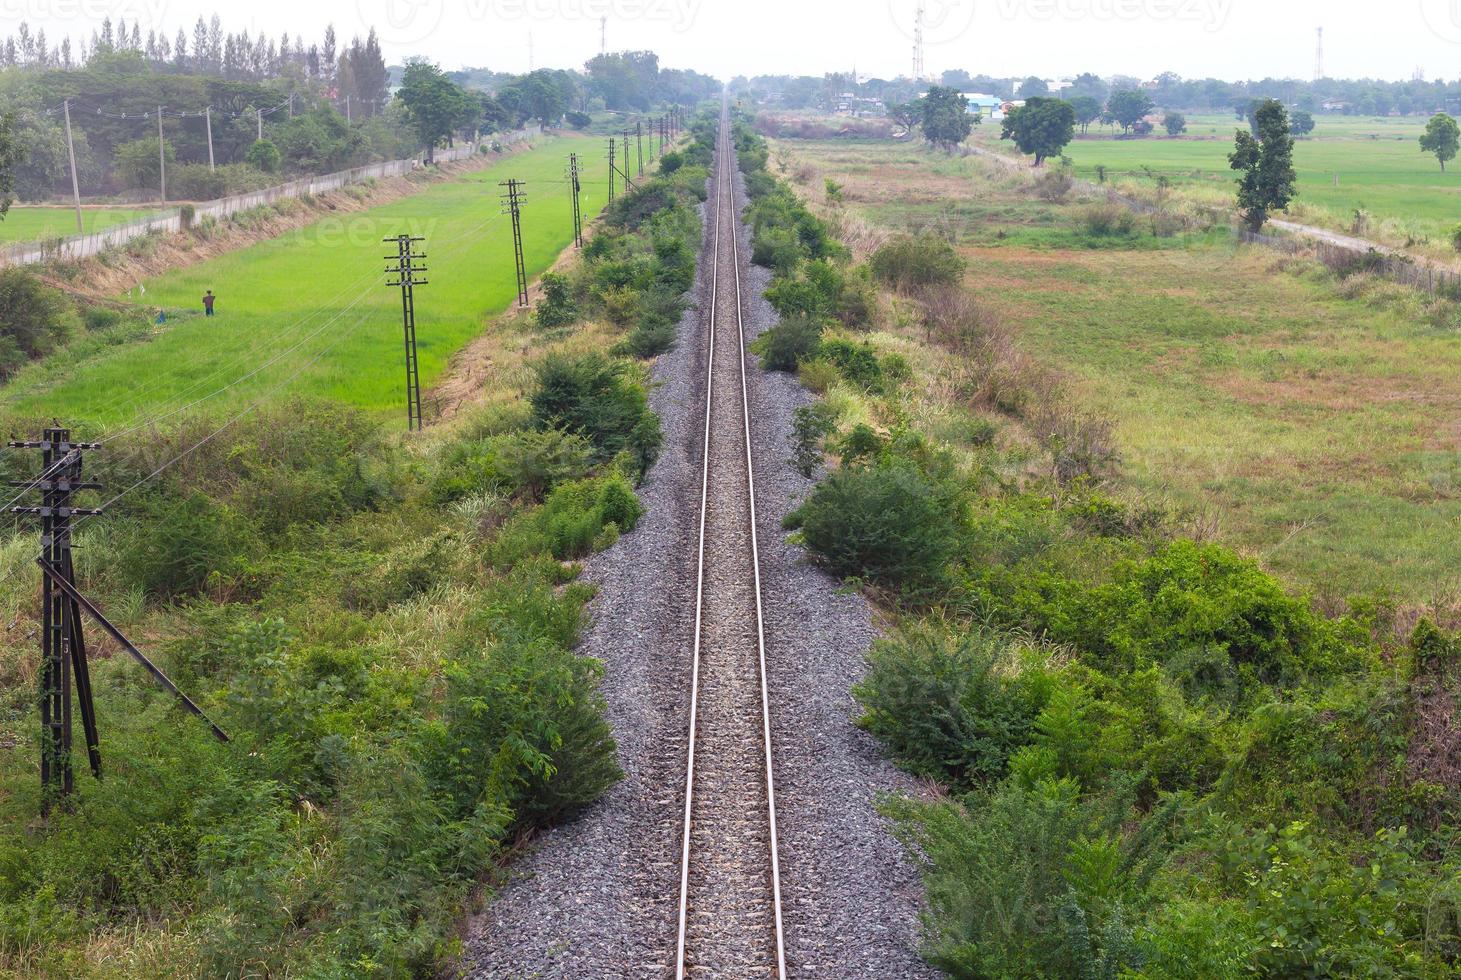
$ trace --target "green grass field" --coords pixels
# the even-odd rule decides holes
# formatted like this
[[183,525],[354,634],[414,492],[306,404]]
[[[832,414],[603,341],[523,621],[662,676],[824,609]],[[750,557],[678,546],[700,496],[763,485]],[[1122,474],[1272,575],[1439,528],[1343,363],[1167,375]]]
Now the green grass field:
[[[1442,171],[1435,157],[1420,150],[1418,140],[1426,122],[1420,117],[1384,119],[1320,116],[1313,136],[1295,142],[1295,162],[1298,175],[1297,218],[1340,228],[1349,227],[1356,208],[1370,212],[1377,225],[1387,220],[1395,223],[1386,237],[1400,243],[1412,235],[1443,242],[1461,218],[1461,170]],[[1189,134],[1177,139],[1158,134],[1142,139],[1118,139],[1094,129],[1088,137],[1079,137],[1066,149],[1079,177],[1095,181],[1099,167],[1105,167],[1109,178],[1154,182],[1159,175],[1211,202],[1229,202],[1233,192],[1233,175],[1227,161],[1236,129],[1243,125],[1232,114],[1189,117]],[[998,128],[990,126],[975,134],[980,141],[998,146]]]
[[[188,404],[230,383],[232,387],[205,403],[210,412],[235,408],[265,394],[310,394],[404,417],[400,294],[386,285],[385,256],[395,250],[381,239],[403,232],[424,236],[428,283],[415,289],[421,383],[428,388],[455,352],[481,331],[486,318],[506,308],[516,298],[510,221],[501,211],[499,181],[513,176],[527,181],[527,201],[522,214],[525,262],[530,277],[548,267],[572,240],[570,192],[563,176],[569,151],[578,152],[586,175],[582,199],[585,215],[597,213],[606,199],[598,141],[559,138],[383,207],[316,222],[301,230],[143,283],[146,304],[166,310],[167,321],[150,340],[105,351],[75,364],[60,356],[23,370],[0,396],[0,405],[21,416],[63,415],[80,431],[111,429]],[[206,288],[218,295],[215,318],[203,318],[200,299]]]
[[[69,236],[77,233],[74,209],[62,207],[39,207],[14,205],[0,222],[0,243],[20,242]],[[157,208],[83,208],[82,215],[85,231],[89,233],[156,213]]]
[[1453,531],[1461,522],[1461,386],[1461,353],[1453,331],[1427,320],[1420,296],[1386,284],[1373,287],[1398,298],[1387,305],[1347,298],[1327,274],[1280,272],[1274,252],[1233,248],[1224,237],[1093,239],[1079,223],[1085,203],[1053,204],[1035,199],[1011,176],[976,158],[953,158],[889,143],[782,141],[793,168],[809,164],[804,191],[818,198],[824,176],[842,182],[847,206],[881,227],[912,230],[931,226],[955,237],[970,265],[965,279],[1031,355],[1058,368],[1084,408],[1114,421],[1126,485],[1195,519],[1298,585],[1334,596],[1390,588],[1407,602],[1426,603],[1461,594],[1461,541]]

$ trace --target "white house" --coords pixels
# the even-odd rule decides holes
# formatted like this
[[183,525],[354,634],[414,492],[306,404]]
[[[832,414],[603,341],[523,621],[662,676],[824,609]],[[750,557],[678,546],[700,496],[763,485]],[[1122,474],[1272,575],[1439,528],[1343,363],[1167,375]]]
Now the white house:
[[962,95],[965,100],[968,113],[980,115],[984,120],[993,121],[1000,121],[1003,117],[1003,100],[991,95],[979,93],[966,93]]

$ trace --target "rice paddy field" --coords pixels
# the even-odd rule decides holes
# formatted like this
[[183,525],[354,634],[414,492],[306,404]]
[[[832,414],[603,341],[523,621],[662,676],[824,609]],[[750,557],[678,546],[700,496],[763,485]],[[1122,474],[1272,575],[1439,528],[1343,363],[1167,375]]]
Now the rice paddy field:
[[989,161],[932,154],[904,143],[788,140],[775,145],[805,194],[817,200],[825,177],[842,183],[846,209],[883,229],[910,231],[933,227],[954,237],[968,262],[967,281],[1028,354],[1058,370],[1083,408],[1113,421],[1122,459],[1120,484],[1187,517],[1196,530],[1238,546],[1299,587],[1336,599],[1359,593],[1388,593],[1406,604],[1454,603],[1461,594],[1461,393],[1461,356],[1455,306],[1362,276],[1342,282],[1313,264],[1292,262],[1259,247],[1235,248],[1225,235],[1159,238],[1140,229],[1128,236],[1096,238],[1082,225],[1086,201],[1045,202]]
[[[599,141],[562,136],[382,207],[321,220],[294,232],[140,283],[122,299],[162,310],[164,320],[149,339],[97,350],[81,359],[57,355],[24,369],[0,393],[0,410],[19,417],[63,415],[81,432],[116,430],[153,416],[191,410],[196,402],[211,412],[231,411],[262,397],[318,396],[405,419],[400,290],[386,286],[386,256],[396,249],[381,240],[405,232],[425,238],[416,247],[426,254],[426,284],[415,288],[420,377],[424,390],[440,377],[453,354],[482,331],[486,322],[517,299],[510,220],[503,212],[499,182],[513,176],[527,183],[522,223],[525,264],[530,277],[549,267],[572,240],[571,197],[564,173],[569,152],[579,152],[584,174],[601,172]],[[605,204],[603,181],[586,176],[581,197],[586,220]],[[210,288],[217,296],[215,317],[204,318],[200,297]]]
[[[1427,120],[1420,116],[1384,118],[1315,115],[1317,127],[1311,136],[1296,141],[1295,154],[1299,193],[1293,217],[1336,229],[1353,231],[1354,213],[1358,208],[1370,214],[1374,233],[1386,232],[1391,243],[1404,244],[1408,238],[1426,238],[1440,244],[1461,221],[1461,172],[1454,167],[1443,172],[1434,156],[1421,151],[1418,141]],[[1188,116],[1188,134],[1174,139],[1161,134],[1139,139],[1118,139],[1093,127],[1090,136],[1077,138],[1066,150],[1079,177],[1096,181],[1100,167],[1106,168],[1108,179],[1153,183],[1163,175],[1176,186],[1207,201],[1226,203],[1232,198],[1233,175],[1227,161],[1236,128],[1245,126],[1231,114]],[[1001,147],[997,126],[986,126],[975,137],[994,148]]]
[[[13,205],[0,223],[0,244],[56,238],[77,234],[75,211],[67,207]],[[144,217],[155,212],[157,208],[105,208],[83,207],[82,220],[85,232],[89,233]]]

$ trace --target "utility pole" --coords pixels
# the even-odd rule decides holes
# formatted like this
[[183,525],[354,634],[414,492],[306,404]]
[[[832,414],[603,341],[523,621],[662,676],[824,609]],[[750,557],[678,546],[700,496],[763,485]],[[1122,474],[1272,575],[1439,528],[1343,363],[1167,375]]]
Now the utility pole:
[[227,743],[229,737],[219,728],[114,626],[76,586],[72,553],[72,519],[102,514],[100,508],[79,508],[72,505],[75,493],[101,487],[82,479],[83,452],[100,448],[100,444],[72,442],[69,429],[55,427],[46,429],[38,441],[9,441],[9,448],[40,450],[42,465],[40,476],[30,481],[13,481],[10,485],[41,492],[41,506],[11,506],[10,513],[41,517],[41,549],[36,561],[42,572],[42,666],[40,684],[42,814],[48,814],[55,801],[73,792],[72,745],[72,693],[74,689],[83,725],[89,765],[96,779],[102,777],[97,723],[81,616],[85,612],[191,712],[206,721],[217,738]]
[[257,128],[256,133],[256,140],[262,141],[262,116],[261,109],[255,106]]
[[515,265],[519,308],[528,307],[528,291],[525,267],[520,218],[520,207],[527,199],[524,191],[525,183],[515,178],[499,182],[499,186],[507,188],[506,193],[502,194],[503,212],[510,215],[514,244]]
[[84,234],[84,226],[79,193],[79,182],[75,160],[74,145],[69,110],[69,100],[65,100],[64,105],[65,129],[67,141],[68,157],[76,216],[78,234]]
[[163,135],[163,107],[158,105],[157,116],[159,147],[160,181],[160,195],[162,203],[166,204],[167,197],[166,192],[165,157],[165,147]]
[[209,159],[210,173],[216,172],[211,124],[211,105],[205,108],[205,123],[207,136]]
[[610,158],[611,172],[611,181],[615,172],[621,180],[626,192],[634,189],[634,184],[630,177],[628,172],[630,164],[629,159],[629,148],[630,142],[627,128],[623,134],[623,161],[622,166],[615,167],[615,158],[611,148]]
[[582,232],[582,223],[580,201],[580,183],[577,153],[571,153],[569,157],[569,167],[568,176],[570,184],[572,203],[574,242],[576,248],[581,248],[583,243]]
[[347,120],[347,125],[351,124],[352,121],[351,116],[351,96],[348,92],[345,97],[345,112]]
[[601,30],[601,49],[600,53],[601,57],[606,55],[607,50],[606,43],[606,16],[601,16],[601,22],[600,26]]
[[427,255],[414,251],[414,243],[424,241],[422,237],[402,234],[383,240],[387,243],[396,242],[398,254],[385,256],[387,260],[395,259],[395,264],[386,266],[386,273],[397,278],[387,281],[388,286],[399,287],[401,292],[405,357],[408,418],[408,431],[419,431],[423,426],[422,417],[416,337],[414,302],[414,286],[427,284],[428,280],[416,277],[428,269],[422,262]]
[[615,196],[615,139],[609,136],[608,141],[608,203],[612,203]]
[[1324,28],[1321,26],[1316,29],[1317,39],[1314,80],[1316,82],[1322,81],[1324,77],[1323,58],[1323,34]]
[[289,109],[289,118],[294,118],[294,92],[292,91],[288,95]]
[[643,148],[642,123],[636,119],[636,128],[635,132],[636,140],[637,166],[637,174],[641,179],[644,174],[644,157]]

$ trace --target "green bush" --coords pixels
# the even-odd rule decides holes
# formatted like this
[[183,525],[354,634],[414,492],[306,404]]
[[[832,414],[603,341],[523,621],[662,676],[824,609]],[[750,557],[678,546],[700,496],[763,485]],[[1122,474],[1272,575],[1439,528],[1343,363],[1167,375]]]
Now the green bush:
[[30,359],[44,356],[69,339],[76,331],[76,315],[71,303],[61,292],[43,283],[33,275],[20,268],[0,269],[0,377],[8,376]]
[[259,139],[252,143],[245,155],[245,162],[261,171],[270,174],[277,174],[280,168],[282,158],[279,147],[271,141],[264,139]]
[[816,356],[835,365],[842,377],[851,383],[871,392],[880,392],[883,386],[883,367],[871,345],[867,343],[858,344],[842,339],[832,339],[822,341]]
[[861,724],[887,744],[901,765],[921,776],[964,787],[1004,777],[1011,754],[1033,741],[1035,720],[1050,695],[1050,680],[1041,667],[1021,662],[1021,653],[1005,636],[977,629],[962,633],[937,625],[914,625],[875,643],[869,657],[869,671],[853,691],[865,711]]
[[1080,211],[1079,221],[1087,233],[1096,237],[1125,237],[1134,234],[1136,229],[1136,215],[1132,210],[1124,205],[1112,202],[1093,204]]
[[1117,791],[1100,798],[1083,799],[1073,781],[1046,781],[1029,788],[1009,780],[995,789],[973,792],[958,802],[920,803],[902,799],[888,806],[900,836],[923,867],[927,904],[927,956],[933,964],[954,977],[976,980],[1007,977],[1116,977],[1141,964],[1144,958],[1134,926],[1146,909],[1148,883],[1169,857],[1168,831],[1178,812],[1173,803],[1142,819],[1134,819],[1130,793]]
[[130,541],[125,549],[123,569],[126,579],[149,595],[167,598],[199,593],[211,585],[227,583],[238,575],[257,540],[255,532],[237,512],[198,492],[179,499],[153,498],[136,506],[137,519],[130,529]]
[[550,272],[543,275],[541,281],[544,296],[534,311],[535,321],[539,327],[546,328],[561,326],[574,322],[579,317],[579,311],[573,299],[570,284],[567,278],[560,274]]
[[505,567],[517,564],[533,556],[546,553],[559,560],[582,558],[611,544],[618,534],[634,528],[643,510],[627,479],[615,472],[605,477],[575,481],[558,486],[547,497],[542,507],[518,515],[503,527],[491,549],[493,563]]
[[793,412],[793,464],[804,477],[810,478],[822,462],[824,440],[836,432],[836,412],[822,400],[810,405],[799,407]]
[[934,235],[925,234],[916,236],[898,236],[879,248],[871,257],[870,266],[872,274],[878,281],[901,291],[932,285],[954,285],[962,279],[966,264],[950,243]]
[[536,386],[530,395],[531,410],[539,428],[556,428],[582,435],[594,448],[597,461],[607,460],[624,451],[631,453],[641,473],[656,457],[662,440],[658,418],[650,411],[644,388],[630,376],[628,364],[594,351],[580,355],[551,354],[535,367]]
[[838,470],[828,475],[788,519],[788,526],[801,531],[802,540],[817,560],[839,577],[853,577],[923,595],[946,581],[949,563],[958,552],[963,535],[953,490],[936,484],[910,464],[899,462],[887,466]]
[[763,369],[791,372],[796,371],[801,362],[816,356],[821,340],[821,324],[815,320],[804,317],[782,319],[778,324],[762,333],[751,345],[751,350],[760,356]]

